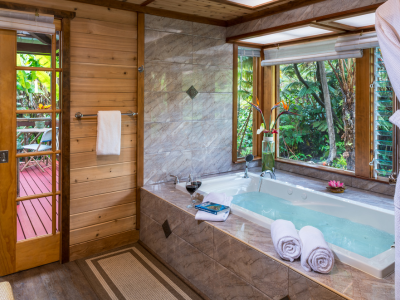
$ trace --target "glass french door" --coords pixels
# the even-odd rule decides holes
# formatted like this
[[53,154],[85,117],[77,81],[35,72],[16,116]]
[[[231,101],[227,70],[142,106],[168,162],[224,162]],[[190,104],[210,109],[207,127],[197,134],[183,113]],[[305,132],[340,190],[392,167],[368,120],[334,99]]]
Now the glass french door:
[[59,173],[61,158],[61,73],[62,75],[60,40],[61,36],[60,25],[55,22],[59,30],[53,35],[32,32],[0,30],[0,61],[4,62],[0,65],[0,150],[9,151],[0,153],[0,206],[4,209],[0,209],[0,276],[31,268],[59,260],[60,254],[59,211],[61,195],[61,180]]

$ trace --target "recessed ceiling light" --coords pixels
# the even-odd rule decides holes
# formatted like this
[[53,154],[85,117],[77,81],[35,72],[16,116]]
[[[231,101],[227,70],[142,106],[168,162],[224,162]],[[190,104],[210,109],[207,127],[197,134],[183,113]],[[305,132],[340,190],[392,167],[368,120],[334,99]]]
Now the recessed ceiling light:
[[375,13],[371,13],[369,14],[368,14],[352,17],[339,20],[335,21],[334,22],[354,27],[360,27],[371,26],[375,24]]
[[327,30],[309,26],[300,28],[293,29],[277,33],[270,34],[263,36],[241,40],[244,42],[259,44],[270,44],[297,39],[307,37],[320,35],[334,32]]
[[266,4],[273,1],[274,0],[229,0],[227,1],[233,2],[244,5],[252,7],[255,7],[261,5]]

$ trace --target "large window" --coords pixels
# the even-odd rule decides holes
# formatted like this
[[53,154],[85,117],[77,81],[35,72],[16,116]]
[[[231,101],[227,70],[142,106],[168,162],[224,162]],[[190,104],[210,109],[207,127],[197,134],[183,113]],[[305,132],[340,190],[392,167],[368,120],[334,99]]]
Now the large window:
[[260,69],[260,50],[256,49],[248,49],[238,47],[238,52],[236,58],[237,62],[237,66],[235,66],[236,87],[237,95],[234,100],[234,109],[236,112],[236,122],[234,130],[234,144],[236,143],[235,147],[233,161],[241,161],[247,154],[252,154],[256,157],[258,153],[257,144],[257,138],[256,131],[259,124],[259,117],[254,108],[248,103],[257,103],[257,99],[258,73]]
[[394,93],[386,71],[380,48],[375,48],[374,71],[374,75],[375,79],[374,84],[374,159],[373,163],[374,169],[374,178],[384,177],[388,177],[392,174],[393,168],[393,154],[394,126],[389,121],[389,117],[393,114],[395,101],[394,100]]
[[238,110],[237,143],[237,152],[238,158],[244,157],[248,154],[253,153],[253,109],[249,102],[252,103],[257,99],[254,99],[253,86],[254,82],[253,73],[254,60],[253,57],[245,56],[239,56],[238,59]]
[[318,165],[351,171],[355,170],[355,105],[356,59],[342,59],[329,61],[280,65],[280,90],[279,97],[291,106],[291,111],[298,113],[300,117],[294,118],[288,115],[281,116],[279,127],[279,157],[296,161],[301,161],[313,165]]

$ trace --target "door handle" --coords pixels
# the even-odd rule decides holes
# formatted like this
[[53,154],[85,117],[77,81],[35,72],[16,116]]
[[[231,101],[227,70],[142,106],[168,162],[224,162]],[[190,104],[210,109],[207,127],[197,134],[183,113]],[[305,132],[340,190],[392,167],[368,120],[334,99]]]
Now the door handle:
[[5,151],[0,151],[0,163],[8,163],[8,150],[3,150]]

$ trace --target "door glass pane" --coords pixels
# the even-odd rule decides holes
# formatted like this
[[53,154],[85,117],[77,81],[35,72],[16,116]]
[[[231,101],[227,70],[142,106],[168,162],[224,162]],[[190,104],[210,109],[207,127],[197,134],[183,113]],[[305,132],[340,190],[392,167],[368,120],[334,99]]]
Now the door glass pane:
[[379,47],[375,49],[375,60],[374,69],[375,73],[374,90],[374,178],[382,177],[385,178],[390,176],[392,174],[393,166],[393,125],[389,121],[389,117],[393,114],[394,94],[385,66],[380,49]]
[[60,39],[61,33],[62,32],[58,31],[56,33],[56,68],[61,68],[61,43]]
[[18,70],[16,75],[17,77],[16,84],[17,82],[17,90],[16,94],[17,100],[17,110],[33,110],[51,108],[51,80],[52,72],[46,71],[32,71]]
[[17,66],[32,67],[42,67],[51,68],[51,52],[52,36],[48,34],[38,33],[34,33],[23,31],[17,31]]
[[17,241],[19,241],[39,236],[47,235],[52,233],[52,196],[22,201],[16,202],[17,212]]
[[61,107],[61,93],[62,89],[61,82],[61,74],[60,72],[56,72],[56,109],[60,109]]
[[17,196],[20,197],[29,196],[39,194],[52,192],[52,172],[51,155],[45,155],[41,156],[33,156],[29,157],[17,158],[17,167],[18,165],[17,174]]

